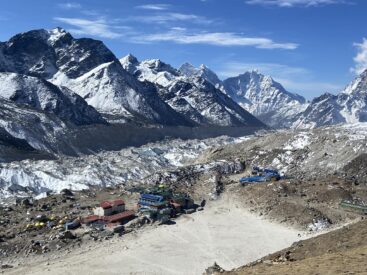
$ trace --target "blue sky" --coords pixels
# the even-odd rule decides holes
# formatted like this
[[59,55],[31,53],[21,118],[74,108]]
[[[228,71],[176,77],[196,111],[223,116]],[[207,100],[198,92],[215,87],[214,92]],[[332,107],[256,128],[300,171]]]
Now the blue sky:
[[356,73],[367,67],[367,15],[367,1],[363,0],[183,0],[179,1],[167,0],[156,1],[140,0],[93,0],[65,1],[35,0],[31,1],[15,0],[2,0],[0,14],[0,40],[5,41],[15,34],[33,29],[44,28],[49,29],[60,26],[71,32],[75,37],[90,37],[103,40],[118,58],[132,52],[139,59],[158,58],[176,67],[187,61],[197,66],[203,63],[215,71],[222,78],[238,75],[249,69],[259,69],[261,73],[269,74],[291,91],[299,93],[309,99],[326,91],[336,93],[355,77]]

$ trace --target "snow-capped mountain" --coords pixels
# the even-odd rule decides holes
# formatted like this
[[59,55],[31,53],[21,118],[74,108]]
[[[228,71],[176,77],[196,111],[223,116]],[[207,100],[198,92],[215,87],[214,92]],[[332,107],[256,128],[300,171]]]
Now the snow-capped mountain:
[[[10,145],[12,144],[19,149],[18,145],[21,144],[21,148],[26,148],[50,153],[56,151],[57,146],[63,146],[63,144],[58,145],[58,140],[57,136],[63,136],[68,126],[56,115],[52,113],[46,113],[40,110],[37,110],[26,105],[16,103],[0,97],[0,129],[1,135],[0,143],[5,141],[5,145]],[[16,141],[16,145],[12,142]],[[0,158],[4,158],[1,154]]]
[[86,38],[76,39],[63,29],[58,28],[50,31],[46,30],[36,30],[16,35],[8,41],[0,44],[0,71],[7,72],[12,72],[40,77],[49,81],[58,86],[64,86],[77,93],[100,112],[122,118],[137,119],[153,123],[173,125],[188,125],[187,121],[160,99],[154,86],[143,83],[137,80],[124,70],[118,60],[108,48],[100,41]]
[[356,78],[342,91],[338,94],[334,95],[327,93],[320,96],[314,99],[304,112],[300,113],[295,120],[292,126],[294,128],[311,128],[342,123],[348,123],[367,122],[367,69],[363,73]]
[[120,60],[123,67],[135,76],[138,80],[143,82],[147,81],[151,83],[158,84],[159,86],[166,87],[170,85],[177,77],[180,77],[180,73],[174,68],[168,64],[165,63],[158,59],[151,59],[140,62],[134,57],[132,55],[128,55]]
[[84,99],[67,88],[65,87],[58,87],[40,78],[13,73],[0,73],[0,97],[10,100],[19,104],[26,105],[35,109],[40,110],[57,115],[60,118],[66,121],[70,121],[77,125],[91,124],[96,123],[107,123],[98,112],[92,107],[86,103]]
[[288,127],[296,115],[307,107],[306,101],[302,96],[286,91],[284,87],[279,83],[275,81],[269,76],[262,75],[257,71],[250,71],[235,77],[229,78],[223,81],[223,85],[226,92],[237,102],[244,108],[261,120],[274,127]]
[[206,78],[195,75],[186,75],[161,61],[156,59],[143,61],[139,63],[136,58],[130,55],[120,60],[122,66],[141,81],[148,81],[155,84],[159,90],[160,97],[176,111],[189,119],[199,125],[237,126],[264,126],[262,123],[242,108],[230,98],[219,90],[209,81]]
[[218,88],[222,85],[221,81],[215,73],[206,66],[203,64],[199,66],[199,68],[194,67],[194,66],[189,63],[185,63],[179,68],[179,72],[184,75],[190,77],[200,77],[205,79]]

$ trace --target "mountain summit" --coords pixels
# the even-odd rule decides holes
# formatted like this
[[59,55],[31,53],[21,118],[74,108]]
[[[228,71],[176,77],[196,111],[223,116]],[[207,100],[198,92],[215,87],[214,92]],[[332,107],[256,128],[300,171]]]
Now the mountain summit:
[[207,65],[201,64],[198,69],[189,63],[184,63],[179,69],[180,72],[184,75],[190,77],[200,77],[205,79],[215,86],[218,87],[217,85],[221,85],[221,81],[215,73],[206,66]]
[[306,108],[306,101],[302,96],[288,92],[281,84],[275,81],[269,76],[262,75],[258,71],[254,70],[255,71],[246,72],[236,77],[229,78],[223,81],[223,85],[226,92],[243,107],[257,117],[263,121],[266,121],[270,126],[277,127],[288,127],[296,114]]

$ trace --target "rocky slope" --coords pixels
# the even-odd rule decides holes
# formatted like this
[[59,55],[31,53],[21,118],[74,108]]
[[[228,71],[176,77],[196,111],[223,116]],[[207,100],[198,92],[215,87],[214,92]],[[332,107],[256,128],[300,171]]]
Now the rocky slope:
[[198,125],[238,126],[264,126],[262,123],[242,108],[205,78],[196,75],[192,76],[184,75],[179,71],[159,60],[147,60],[139,63],[135,57],[130,55],[120,60],[122,66],[141,81],[148,81],[155,84],[159,90],[160,97],[176,111],[189,119],[194,123]]
[[[36,110],[27,106],[17,104],[0,97],[0,130],[2,133],[3,141],[3,145],[12,145],[13,149],[21,150],[25,148],[30,151],[38,151],[49,153],[57,151],[57,147],[63,147],[64,143],[57,138],[65,134],[67,127],[65,123],[57,116],[52,113],[46,113],[42,111]],[[11,159],[15,156],[11,155],[1,154],[0,158]]]
[[198,161],[219,160],[223,159],[232,160],[239,158],[246,162],[248,167],[259,166],[272,167],[278,169],[293,178],[300,180],[312,180],[336,174],[344,175],[343,167],[353,160],[361,154],[366,153],[367,149],[365,145],[367,132],[367,123],[360,123],[351,125],[342,125],[325,127],[309,130],[286,130],[266,133],[261,135],[254,136],[239,144],[233,145],[229,145],[214,151],[203,155]]
[[139,82],[124,70],[118,60],[108,48],[100,41],[85,38],[76,39],[63,29],[58,28],[50,31],[44,30],[36,30],[16,35],[6,42],[0,43],[0,71],[7,72],[12,72],[39,77],[47,80],[59,86],[64,86],[76,92],[99,111],[103,113],[111,114],[122,119],[141,119],[153,123],[173,125],[188,125],[187,121],[174,111],[164,102],[160,99],[154,86]]
[[229,78],[223,81],[223,85],[226,92],[243,107],[261,120],[274,127],[289,127],[292,121],[296,115],[307,107],[306,101],[302,96],[288,92],[281,84],[275,81],[269,76],[265,76],[256,71],[251,71],[238,76]]
[[367,70],[366,70],[349,84],[343,91],[336,95],[334,95],[327,93],[315,98],[305,110],[297,116],[292,126],[294,128],[313,128],[328,125],[347,123],[367,122]]
[[247,265],[228,272],[213,272],[212,274],[254,275],[259,274],[294,274],[296,270],[300,274],[366,274],[367,270],[365,263],[365,252],[367,249],[367,240],[365,237],[367,233],[367,220],[361,221],[344,227],[303,241],[295,242],[292,246],[278,252],[274,253]]
[[97,123],[107,123],[98,112],[84,101],[84,99],[67,88],[63,87],[58,87],[40,78],[13,73],[0,73],[0,96],[4,98],[20,104],[28,106],[37,110],[43,111],[54,114],[65,121],[70,121],[77,125],[81,125]]
[[231,77],[221,81],[214,72],[204,65],[201,65],[197,68],[187,62],[180,67],[179,72],[188,77],[200,77],[205,79],[225,94],[229,95],[236,102],[256,117],[264,122],[268,125],[277,128],[281,128],[290,127],[296,116],[307,107],[306,101],[302,96],[286,91],[284,87],[279,83],[275,81],[269,76],[265,76],[256,71],[252,71],[246,72],[236,77]]

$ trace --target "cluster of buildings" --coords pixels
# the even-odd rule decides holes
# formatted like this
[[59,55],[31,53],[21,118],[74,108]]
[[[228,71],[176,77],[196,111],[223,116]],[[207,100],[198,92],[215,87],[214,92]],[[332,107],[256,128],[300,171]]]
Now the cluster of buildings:
[[117,231],[121,229],[123,224],[135,218],[135,212],[130,210],[130,211],[125,209],[125,202],[120,199],[119,200],[109,201],[104,201],[100,203],[98,207],[94,208],[93,215],[88,216],[83,219],[83,223],[89,225],[93,225],[99,227],[103,227],[112,231]]
[[[162,223],[166,222],[179,213],[183,212],[190,213],[195,211],[195,205],[193,200],[186,194],[173,194],[173,192],[164,188],[156,188],[140,195],[140,198],[138,202],[138,214],[143,215],[154,221],[158,221]],[[136,212],[131,210],[126,210],[124,201],[120,199],[112,201],[103,201],[93,211],[93,215],[86,216],[82,221],[83,223],[94,227],[98,227],[117,232],[123,229],[123,225],[136,217]]]

